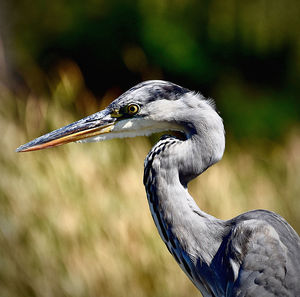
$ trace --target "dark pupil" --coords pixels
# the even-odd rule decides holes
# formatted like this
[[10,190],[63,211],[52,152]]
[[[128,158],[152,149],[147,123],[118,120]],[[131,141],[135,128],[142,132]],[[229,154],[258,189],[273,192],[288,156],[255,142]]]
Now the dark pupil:
[[131,112],[134,112],[135,111],[135,107],[133,106],[131,106],[130,109]]

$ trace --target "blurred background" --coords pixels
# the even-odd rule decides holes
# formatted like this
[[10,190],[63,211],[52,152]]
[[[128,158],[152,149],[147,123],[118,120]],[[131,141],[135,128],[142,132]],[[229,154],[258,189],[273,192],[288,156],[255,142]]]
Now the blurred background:
[[142,183],[144,157],[158,137],[116,140],[95,144],[71,144],[53,149],[31,153],[15,154],[15,148],[36,137],[101,109],[130,87],[146,79],[164,79],[200,92],[205,96],[214,98],[223,118],[227,134],[227,146],[223,160],[192,182],[189,188],[201,208],[219,218],[227,219],[251,209],[263,208],[275,211],[286,218],[299,234],[300,230],[300,102],[299,98],[300,80],[300,2],[296,0],[255,0],[249,1],[223,0],[139,0],[33,1],[1,0],[0,5],[0,128],[0,297],[119,296],[201,296],[169,254],[153,224]]

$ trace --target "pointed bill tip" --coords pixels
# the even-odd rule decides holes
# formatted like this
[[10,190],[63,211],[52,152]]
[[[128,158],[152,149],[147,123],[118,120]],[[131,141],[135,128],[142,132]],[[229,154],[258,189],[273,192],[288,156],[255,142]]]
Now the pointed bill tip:
[[49,146],[45,146],[43,147],[38,145],[36,146],[32,146],[30,147],[29,145],[29,147],[25,144],[26,145],[22,145],[15,150],[15,152],[19,153],[20,152],[26,152],[39,150],[43,149],[47,147],[50,147],[50,144]]
[[18,147],[15,151],[16,152],[22,152],[23,150],[22,146]]
[[27,143],[25,144],[24,144],[18,147],[18,148],[14,151],[18,153],[21,152],[27,152],[30,147],[28,147],[28,143]]

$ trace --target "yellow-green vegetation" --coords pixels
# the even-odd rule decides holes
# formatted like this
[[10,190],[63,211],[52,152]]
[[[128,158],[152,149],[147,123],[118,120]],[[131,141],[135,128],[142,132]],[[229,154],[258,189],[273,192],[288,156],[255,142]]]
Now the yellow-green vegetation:
[[[0,124],[1,128],[0,159],[0,296],[7,297],[113,296],[117,297],[162,296],[201,296],[177,265],[160,239],[150,215],[142,181],[143,173],[143,160],[152,145],[148,138],[117,140],[93,144],[69,144],[65,146],[31,153],[14,153],[18,146],[44,133],[77,119],[70,111],[75,90],[71,87],[80,85],[80,80],[63,75],[51,88],[51,100],[29,94],[22,98],[13,94],[1,85]],[[222,219],[228,219],[250,209],[263,208],[279,212],[300,232],[300,182],[300,132],[295,128],[280,142],[247,143],[239,144],[233,140],[228,141],[224,159],[190,184],[190,191],[202,209]],[[96,112],[99,107],[91,98],[88,112]]]

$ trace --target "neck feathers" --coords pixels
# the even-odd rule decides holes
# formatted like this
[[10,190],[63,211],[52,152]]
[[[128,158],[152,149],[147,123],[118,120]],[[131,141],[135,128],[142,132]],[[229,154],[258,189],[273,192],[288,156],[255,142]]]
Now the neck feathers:
[[220,160],[223,154],[225,145],[224,129],[222,120],[217,113],[207,101],[199,98],[199,95],[190,95],[187,102],[191,108],[191,114],[188,120],[182,116],[181,121],[181,110],[178,110],[177,119],[175,124],[183,126],[187,140],[180,140],[171,136],[164,136],[151,150],[145,160],[144,182],[151,211],[161,236],[166,242],[168,237],[168,231],[175,223],[179,226],[186,225],[189,229],[189,218],[195,215],[204,229],[208,221],[215,221],[215,218],[201,211],[187,191],[187,186],[188,182],[200,174],[213,164]]

